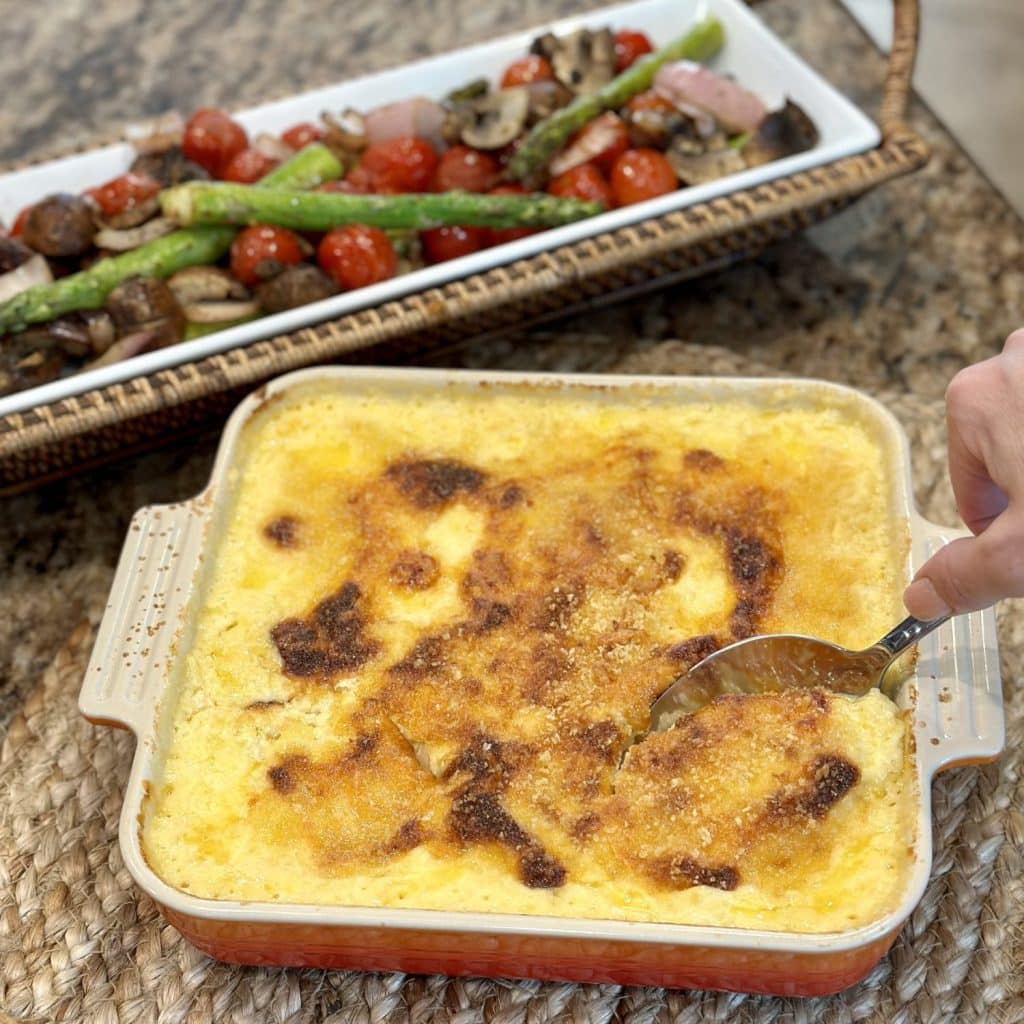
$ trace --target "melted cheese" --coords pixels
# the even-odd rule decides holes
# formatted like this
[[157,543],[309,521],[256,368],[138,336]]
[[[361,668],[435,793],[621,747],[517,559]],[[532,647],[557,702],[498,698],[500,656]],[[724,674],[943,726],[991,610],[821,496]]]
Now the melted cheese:
[[872,642],[896,617],[906,539],[890,516],[891,469],[870,426],[843,409],[764,410],[738,402],[667,405],[522,389],[503,394],[357,397],[318,393],[266,408],[249,423],[181,681],[164,768],[147,806],[142,843],[151,866],[165,881],[192,894],[214,898],[472,910],[707,924],[819,932],[866,923],[896,907],[912,865],[914,794],[905,718],[877,691],[859,700],[807,692],[721,700],[661,735],[630,745],[646,727],[648,706],[676,675],[716,646],[756,632],[798,631],[857,647]]

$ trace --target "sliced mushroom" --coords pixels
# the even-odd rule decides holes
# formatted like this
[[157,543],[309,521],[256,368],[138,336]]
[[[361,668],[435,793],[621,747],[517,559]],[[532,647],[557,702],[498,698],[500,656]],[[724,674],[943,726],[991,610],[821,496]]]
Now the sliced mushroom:
[[100,230],[111,229],[118,231],[135,228],[150,220],[159,212],[159,200],[155,196],[151,198],[127,207],[118,213],[98,219]]
[[177,229],[176,223],[168,218],[158,217],[147,221],[137,227],[118,230],[111,228],[101,229],[94,238],[95,245],[111,252],[126,252],[171,233]]
[[23,242],[36,251],[50,257],[79,257],[91,247],[96,230],[93,217],[93,206],[82,197],[65,193],[61,193],[46,198],[28,210],[22,234]]
[[740,150],[746,166],[756,166],[813,148],[818,142],[819,134],[812,120],[800,106],[788,99],[781,109],[769,113],[753,136]]
[[120,335],[151,329],[156,333],[155,347],[164,347],[180,341],[184,335],[185,317],[172,291],[165,282],[152,278],[132,277],[118,285],[107,298],[105,308],[110,315]]
[[101,353],[111,346],[115,337],[114,325],[109,315],[101,311],[88,311],[68,314],[44,324],[31,327],[17,336],[22,348],[38,351],[55,347],[69,357],[80,358]]
[[249,318],[257,315],[260,311],[260,304],[254,300],[226,300],[222,301],[209,301],[186,305],[182,308],[184,315],[188,322],[198,324],[211,324],[226,323]]
[[310,264],[298,264],[286,268],[280,273],[257,287],[256,294],[260,307],[267,313],[277,313],[321,300],[336,294],[338,290],[333,281],[317,267]]
[[30,254],[29,258],[24,262],[0,276],[0,303],[5,302],[29,288],[37,285],[50,283],[53,279],[49,265],[44,257],[39,254]]
[[208,301],[217,302],[227,300],[247,300],[251,297],[248,288],[226,270],[208,266],[196,266],[180,270],[167,280],[167,284],[181,306],[185,306]]
[[523,131],[529,111],[529,91],[524,87],[515,87],[498,91],[457,107],[451,112],[458,125],[458,135],[465,144],[474,148],[487,150],[499,149],[512,142]]
[[696,185],[715,180],[744,169],[746,165],[742,156],[736,149],[727,145],[718,148],[700,151],[693,142],[682,137],[677,137],[666,151],[666,156],[683,185]]
[[154,153],[162,153],[181,144],[184,132],[185,120],[179,111],[169,111],[153,120],[129,126],[125,132],[125,137],[139,154]]
[[0,233],[0,274],[7,274],[28,261],[33,255],[32,250],[18,239]]
[[350,165],[368,144],[365,121],[363,115],[349,108],[337,116],[329,112],[324,112],[321,117],[326,129],[322,142],[342,161],[344,167]]
[[132,164],[130,170],[135,173],[146,174],[158,181],[165,189],[192,180],[207,180],[210,176],[206,170],[185,157],[179,145],[172,145],[161,151],[141,153]]
[[615,47],[614,36],[609,28],[594,30],[582,29],[560,38],[549,32],[535,40],[530,51],[545,57],[550,63],[557,79],[578,95],[594,93],[611,80],[615,73]]

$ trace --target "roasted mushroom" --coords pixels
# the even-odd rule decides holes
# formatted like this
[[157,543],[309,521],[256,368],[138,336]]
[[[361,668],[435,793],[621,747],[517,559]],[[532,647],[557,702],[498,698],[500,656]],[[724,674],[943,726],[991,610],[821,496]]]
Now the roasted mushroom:
[[32,257],[32,250],[16,238],[0,234],[0,274],[5,274],[18,268]]
[[551,81],[539,81],[530,83],[524,86],[528,96],[528,106],[527,125],[532,125],[550,116],[556,111],[567,105],[573,98],[572,92],[559,82]]
[[783,107],[768,114],[752,137],[742,148],[742,157],[746,166],[756,166],[813,148],[817,144],[819,136],[813,121],[796,103],[788,99]]
[[97,247],[112,252],[126,252],[177,230],[177,224],[168,218],[157,217],[147,220],[135,227],[119,229],[104,227],[95,235],[94,242]]
[[229,323],[256,315],[259,311],[259,304],[253,300],[248,288],[225,270],[207,266],[198,266],[180,270],[168,280],[168,286],[180,305],[187,321],[197,324]]
[[181,146],[173,144],[164,150],[140,153],[132,164],[130,170],[135,173],[148,175],[158,181],[163,187],[168,188],[188,181],[209,179],[210,175],[204,168],[184,157]]
[[696,185],[712,181],[744,169],[746,165],[742,155],[734,148],[725,143],[724,137],[719,137],[722,143],[719,147],[706,149],[683,136],[677,136],[672,142],[666,152],[666,156],[677,176],[684,185]]
[[530,51],[544,57],[549,61],[558,80],[578,95],[594,93],[611,80],[615,73],[615,46],[614,37],[610,29],[606,28],[595,31],[581,29],[562,38],[548,32],[534,40]]
[[17,335],[18,341],[23,348],[39,351],[54,348],[73,358],[81,358],[103,354],[115,340],[115,328],[111,316],[103,311],[83,311],[64,315],[44,324],[34,326]]
[[332,280],[317,267],[310,264],[298,264],[286,268],[281,273],[259,285],[256,290],[256,296],[260,306],[264,312],[271,314],[298,307],[327,298],[337,293],[337,288]]
[[107,298],[105,308],[110,315],[120,336],[145,331],[154,331],[153,347],[164,347],[180,341],[184,335],[185,317],[172,291],[165,282],[152,278],[132,277],[118,285]]
[[445,138],[455,138],[474,148],[486,150],[499,149],[511,143],[522,131],[526,123],[529,111],[529,91],[524,87],[514,87],[483,96],[470,102],[458,105],[450,113],[445,129]]
[[30,248],[46,256],[59,258],[80,256],[91,247],[96,230],[93,217],[93,209],[88,201],[79,196],[63,193],[46,198],[28,210],[21,238]]

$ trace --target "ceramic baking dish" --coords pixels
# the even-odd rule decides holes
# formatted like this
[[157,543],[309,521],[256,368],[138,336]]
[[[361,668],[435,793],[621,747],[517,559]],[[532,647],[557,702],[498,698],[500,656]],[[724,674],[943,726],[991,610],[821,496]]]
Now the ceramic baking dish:
[[[324,110],[365,109],[418,95],[439,98],[476,77],[493,79],[514,59],[526,53],[534,37],[547,29],[563,35],[582,27],[630,27],[645,30],[657,44],[664,43],[707,13],[719,17],[727,39],[711,66],[736,77],[773,107],[789,96],[805,109],[819,129],[819,142],[808,151],[550,231],[422,269],[373,285],[74,375],[0,398],[0,417],[215,354],[364,309],[651,218],[871,149],[881,140],[877,126],[782,43],[741,0],[635,0],[566,18],[470,47],[237,112],[236,117],[251,135],[279,132],[298,122],[316,120]],[[135,155],[129,143],[120,143],[0,175],[0,222],[10,223],[22,208],[55,191],[79,192],[125,172]]]
[[119,824],[123,859],[137,883],[191,942],[218,959],[243,963],[432,972],[708,988],[793,995],[820,995],[837,991],[861,979],[884,954],[923,893],[932,861],[930,781],[941,768],[995,758],[1003,744],[1003,713],[994,622],[991,611],[958,618],[923,642],[914,675],[903,688],[899,699],[912,713],[919,801],[913,874],[898,908],[875,924],[840,933],[808,934],[551,917],[229,901],[195,898],[164,883],[147,865],[139,839],[150,786],[158,782],[178,677],[177,654],[188,641],[207,554],[216,547],[224,510],[230,502],[236,445],[248,419],[269,399],[281,400],[313,388],[354,395],[369,389],[410,397],[441,388],[469,391],[523,384],[569,390],[580,403],[597,403],[634,392],[649,405],[736,398],[771,407],[830,403],[868,422],[889,454],[893,522],[910,524],[911,569],[957,533],[926,522],[912,506],[907,442],[895,419],[878,404],[850,389],[813,381],[565,376],[361,368],[306,369],[275,381],[242,402],[226,428],[208,488],[192,501],[141,509],[132,521],[80,697],[81,712],[94,722],[130,728],[139,738]]

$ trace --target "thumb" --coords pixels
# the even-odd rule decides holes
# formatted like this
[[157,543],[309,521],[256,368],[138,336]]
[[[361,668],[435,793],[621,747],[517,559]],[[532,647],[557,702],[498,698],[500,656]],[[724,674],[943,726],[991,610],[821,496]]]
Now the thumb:
[[926,621],[948,614],[973,611],[989,606],[1001,598],[1024,595],[1024,530],[1008,512],[998,517],[989,528],[976,537],[958,539],[945,546],[923,565],[904,594],[905,605],[912,615]]

